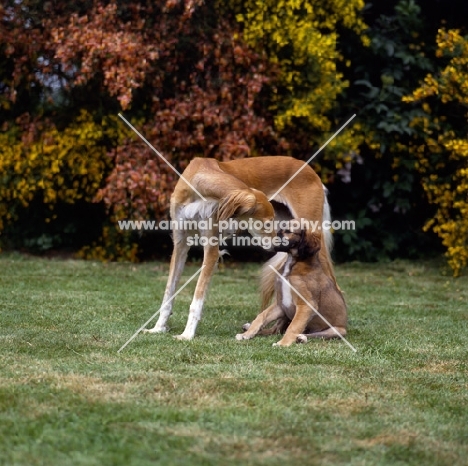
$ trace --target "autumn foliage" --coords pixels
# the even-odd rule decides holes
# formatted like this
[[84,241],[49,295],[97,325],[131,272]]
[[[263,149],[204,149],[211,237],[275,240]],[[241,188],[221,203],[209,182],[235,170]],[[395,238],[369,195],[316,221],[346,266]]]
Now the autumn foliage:
[[[459,275],[462,269],[468,265],[468,140],[466,126],[468,119],[468,37],[463,37],[458,30],[448,30],[440,29],[437,35],[437,45],[436,56],[440,59],[448,59],[448,63],[441,66],[437,75],[428,74],[421,85],[409,96],[404,97],[404,101],[421,103],[424,115],[413,120],[411,124],[421,130],[424,138],[415,138],[410,147],[417,158],[418,169],[422,175],[422,183],[430,203],[435,205],[437,209],[434,216],[429,218],[424,228],[433,230],[442,240],[450,264],[455,274]],[[433,115],[434,110],[441,106],[446,108],[445,113],[452,113],[451,123],[447,125],[445,115],[440,118]]]
[[[252,0],[70,1],[8,0],[0,4],[0,227],[10,239],[8,228],[40,201],[48,222],[53,225],[59,205],[75,206],[79,203],[103,203],[108,213],[102,220],[102,236],[82,251],[82,257],[135,259],[138,253],[133,239],[115,230],[115,221],[124,218],[142,219],[167,217],[170,195],[179,177],[117,116],[120,112],[181,172],[194,156],[214,157],[220,160],[282,153],[306,160],[352,113],[359,113],[355,121],[329,145],[314,167],[333,190],[346,193],[337,208],[339,215],[357,218],[361,232],[337,235],[338,245],[346,249],[349,258],[374,259],[376,243],[388,256],[404,253],[404,237],[390,228],[393,214],[417,212],[424,218],[415,229],[432,228],[441,238],[456,274],[467,264],[465,183],[466,107],[466,42],[461,32],[448,28],[438,36],[437,57],[429,58],[435,34],[425,26],[441,20],[427,17],[414,0],[400,0],[382,8],[386,14],[373,13],[363,0]],[[444,117],[445,110],[455,111],[456,117]],[[424,160],[438,161],[429,166]]]
[[[173,165],[182,170],[193,157],[203,155],[225,160],[257,154],[266,149],[278,151],[283,145],[267,120],[255,106],[264,85],[273,79],[274,71],[261,53],[255,51],[240,40],[239,27],[227,21],[217,14],[216,5],[208,5],[203,2],[160,2],[159,6],[121,6],[120,11],[115,3],[96,6],[86,15],[74,14],[66,25],[51,31],[56,50],[55,59],[59,61],[61,68],[70,74],[69,85],[81,86],[100,76],[102,87],[119,101],[122,110],[136,110],[128,113],[140,116],[135,121],[139,129]],[[148,215],[160,216],[166,213],[169,196],[178,178],[159,158],[138,139],[129,136],[109,152],[114,161],[114,168],[99,196],[120,216],[137,216],[145,219]],[[158,18],[150,21],[146,18]]]

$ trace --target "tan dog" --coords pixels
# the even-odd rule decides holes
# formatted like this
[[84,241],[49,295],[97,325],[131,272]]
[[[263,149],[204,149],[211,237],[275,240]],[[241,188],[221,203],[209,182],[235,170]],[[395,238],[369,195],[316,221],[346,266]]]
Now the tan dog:
[[[288,346],[295,342],[306,342],[308,337],[315,338],[334,338],[346,335],[347,315],[346,305],[341,292],[334,281],[327,276],[318,253],[321,247],[321,234],[298,228],[278,232],[279,237],[287,240],[288,244],[277,249],[288,252],[287,258],[278,271],[281,277],[276,275],[275,285],[276,299],[271,305],[258,315],[252,323],[244,326],[245,333],[236,335],[236,339],[241,340],[250,339],[262,332],[263,328],[272,322],[277,321],[271,330],[263,331],[263,335],[285,331],[283,338],[274,345],[283,346]],[[274,272],[268,265],[264,266]],[[318,315],[312,308],[317,309]]]
[[[171,199],[170,212],[172,220],[214,220],[206,229],[197,229],[202,235],[217,238],[219,234],[218,221],[229,218],[244,219],[256,219],[266,223],[274,219],[300,217],[319,222],[330,220],[329,209],[323,186],[317,174],[305,163],[290,157],[276,156],[263,156],[224,162],[206,158],[196,158],[188,166],[177,184]],[[172,312],[173,297],[184,267],[190,245],[188,239],[196,230],[178,230],[173,231],[174,250],[171,260],[168,280],[158,320],[154,328],[145,330],[150,333],[167,332],[166,324]],[[193,339],[200,318],[207,289],[219,257],[219,244],[204,244],[204,267],[198,279],[185,330],[178,338],[188,340]],[[328,277],[335,283],[333,268],[329,253],[331,246],[331,235],[322,241],[320,256],[323,268]],[[275,230],[259,229],[249,229],[250,234],[264,237],[275,238]],[[200,194],[206,199],[202,201]]]

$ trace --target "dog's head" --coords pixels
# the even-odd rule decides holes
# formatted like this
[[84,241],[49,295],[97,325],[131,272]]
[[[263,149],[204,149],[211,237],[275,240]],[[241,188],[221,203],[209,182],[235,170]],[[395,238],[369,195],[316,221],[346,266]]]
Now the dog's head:
[[226,220],[230,218],[234,218],[240,222],[243,220],[248,221],[248,231],[253,236],[257,236],[268,239],[262,242],[265,249],[271,249],[271,241],[276,235],[272,227],[275,213],[272,205],[264,193],[258,190],[251,188],[235,190],[220,201],[218,212],[218,220]]
[[282,252],[287,252],[300,260],[302,260],[313,256],[318,253],[321,247],[321,234],[310,229],[302,227],[300,220],[293,220],[289,222],[289,228],[281,229],[277,232],[277,236],[281,239],[281,244],[275,248],[275,251]]
[[232,217],[245,219],[252,218],[263,221],[269,221],[274,219],[274,210],[272,205],[264,193],[255,189],[249,188],[235,190],[220,200],[218,212],[218,220],[226,220]]

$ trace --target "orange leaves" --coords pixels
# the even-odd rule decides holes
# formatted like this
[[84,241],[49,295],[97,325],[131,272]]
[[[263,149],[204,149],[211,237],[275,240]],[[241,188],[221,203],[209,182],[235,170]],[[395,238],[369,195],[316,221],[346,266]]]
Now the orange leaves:
[[[158,44],[157,57],[146,50],[148,68],[144,69],[145,76],[138,74],[139,70],[136,66],[129,74],[137,85],[144,78],[147,109],[144,123],[134,123],[139,131],[173,164],[182,170],[194,156],[216,157],[222,160],[248,156],[263,151],[276,153],[281,151],[278,139],[267,119],[262,116],[265,106],[259,105],[259,96],[271,78],[266,78],[266,69],[272,77],[276,74],[275,67],[267,62],[266,58],[246,45],[236,27],[221,16],[200,23],[199,17],[213,18],[213,14],[203,1],[169,1],[157,17],[157,22],[149,29],[146,24],[137,32],[133,27],[134,43]],[[178,178],[162,161],[137,139],[131,136],[111,151],[114,168],[107,180],[107,184],[98,194],[97,199],[104,201],[116,216],[147,218],[167,215],[170,195]],[[129,105],[133,96],[120,90],[119,75],[124,63],[107,56],[99,63],[106,81],[112,81],[122,106]],[[128,27],[117,19],[113,23],[119,31]],[[128,15],[134,25],[138,23],[138,15]],[[120,32],[114,31],[112,36],[116,42]],[[199,9],[197,19],[193,14]]]
[[100,6],[93,9],[89,15],[80,16],[73,14],[67,26],[57,28],[52,31],[53,41],[56,47],[55,58],[61,62],[63,69],[74,73],[74,85],[83,85],[102,71],[104,75],[104,85],[112,96],[116,96],[124,110],[130,106],[132,99],[132,91],[142,86],[153,62],[159,57],[158,48],[149,41],[146,41],[142,29],[144,25],[144,19],[135,24],[122,22],[117,15],[117,6],[112,3],[104,7]]
[[114,162],[114,168],[107,180],[106,186],[98,192],[96,200],[103,200],[118,219],[129,217],[135,218],[164,217],[167,213],[170,194],[175,185],[175,177],[165,163],[156,158],[152,152],[136,138],[128,140],[111,152]]
[[[279,153],[284,146],[271,127],[272,119],[268,112],[267,89],[277,70],[263,54],[246,45],[234,19],[220,10],[220,3],[206,3],[202,0],[171,0],[159,2],[95,2],[86,2],[47,2],[47,6],[32,2],[36,10],[25,10],[22,2],[15,3],[15,12],[5,28],[0,27],[0,42],[8,44],[6,61],[10,71],[0,92],[0,109],[13,108],[10,124],[17,115],[28,112],[38,120],[17,122],[13,142],[0,133],[2,155],[8,153],[0,162],[11,176],[0,188],[0,204],[7,196],[24,205],[38,192],[51,207],[60,202],[73,203],[76,199],[104,201],[114,216],[165,217],[177,176],[142,143],[122,127],[122,123],[105,115],[118,113],[116,107],[132,110],[135,126],[181,171],[194,156],[209,156],[224,160],[262,153]],[[61,115],[76,115],[83,106],[89,113],[79,121],[60,121]],[[20,103],[32,106],[20,111],[12,104],[18,88]],[[0,8],[0,23],[4,20]]]

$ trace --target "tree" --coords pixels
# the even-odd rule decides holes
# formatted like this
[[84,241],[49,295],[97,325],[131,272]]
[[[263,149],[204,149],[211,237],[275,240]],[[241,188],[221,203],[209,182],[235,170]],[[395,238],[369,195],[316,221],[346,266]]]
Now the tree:
[[410,125],[412,119],[423,114],[419,108],[411,107],[402,102],[402,97],[412,91],[433,65],[428,56],[432,47],[424,41],[430,35],[420,7],[413,0],[402,0],[393,5],[382,6],[383,11],[377,6],[369,8],[366,15],[369,27],[366,33],[370,40],[370,47],[362,48],[353,36],[347,35],[344,44],[344,55],[353,59],[352,66],[344,70],[345,75],[352,85],[339,97],[339,107],[342,112],[357,111],[362,142],[352,161],[335,174],[335,183],[331,187],[335,215],[356,220],[356,231],[340,231],[335,234],[340,259],[375,260],[399,257],[416,257],[435,244],[423,233],[422,228],[430,212],[415,164],[415,158],[406,150],[415,131]]
[[[129,112],[132,120],[152,143],[181,171],[195,155],[210,156],[225,160],[268,152],[279,152],[285,144],[272,128],[271,117],[259,107],[262,89],[275,75],[275,67],[268,64],[266,57],[245,44],[242,40],[239,27],[232,17],[219,15],[218,3],[188,0],[183,2],[169,1],[99,2],[74,4],[67,2],[11,2],[1,10],[0,62],[5,64],[1,80],[0,103],[6,111],[3,137],[16,152],[2,148],[8,177],[2,179],[0,190],[0,213],[6,222],[15,218],[15,211],[26,209],[38,198],[51,207],[50,223],[54,223],[54,211],[58,203],[74,204],[78,199],[96,198],[104,201],[111,211],[113,221],[122,217],[162,217],[167,214],[168,199],[178,178],[140,140],[132,135],[115,116],[120,109]],[[95,141],[99,147],[99,158],[88,147],[72,151],[73,144],[59,145],[66,135],[87,135],[87,123],[100,125],[101,133]],[[71,168],[102,162],[99,183],[89,175],[86,187],[80,180],[81,173],[70,172]],[[21,180],[24,167],[32,167],[31,176],[25,185]],[[59,157],[43,156],[45,150],[52,151],[52,146],[60,148]],[[75,158],[81,156],[81,163],[70,165],[66,160]],[[41,180],[53,174],[50,185],[45,186]],[[15,173],[17,159],[21,159],[20,173]],[[79,121],[84,124],[80,131],[75,128]]]
[[411,142],[410,149],[417,161],[417,168],[422,177],[422,183],[429,202],[437,207],[436,214],[425,223],[425,230],[432,229],[441,239],[446,249],[446,255],[455,275],[459,275],[462,269],[468,265],[468,140],[467,135],[468,123],[468,36],[463,37],[458,30],[450,30],[440,29],[437,35],[437,48],[436,55],[441,61],[435,73],[428,73],[423,82],[411,95],[403,97],[403,101],[419,103],[423,114],[413,119],[411,125],[420,131]]
[[[345,59],[342,52],[340,29],[359,38],[361,47],[370,44],[364,33],[366,27],[360,15],[365,3],[361,0],[344,1],[268,0],[261,2],[248,0],[244,1],[229,2],[237,13],[236,18],[244,26],[243,35],[248,44],[264,50],[271,63],[278,65],[279,71],[274,82],[275,86],[269,97],[269,108],[274,116],[275,129],[287,139],[293,156],[306,160],[311,154],[312,149],[326,140],[337,128],[338,123],[344,122],[342,114],[337,117],[337,98],[349,85],[340,68],[341,62],[349,66],[351,61]],[[362,141],[351,124],[345,131],[329,145],[328,151],[333,169],[342,167]],[[324,179],[332,173],[325,170]],[[320,172],[321,164],[317,164],[315,168]]]

